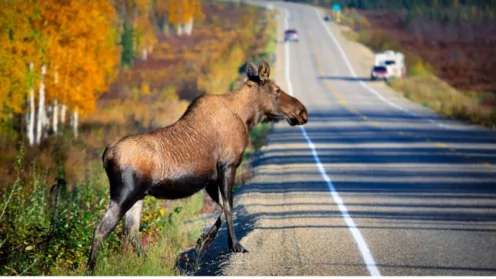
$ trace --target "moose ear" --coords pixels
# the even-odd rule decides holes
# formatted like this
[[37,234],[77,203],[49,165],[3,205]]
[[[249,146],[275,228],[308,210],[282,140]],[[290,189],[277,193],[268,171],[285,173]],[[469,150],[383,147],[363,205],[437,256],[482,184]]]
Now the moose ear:
[[257,66],[251,61],[247,63],[246,67],[246,71],[247,77],[251,80],[257,79],[258,81],[258,71]]
[[263,59],[258,70],[258,74],[261,81],[264,82],[269,80],[270,71],[270,67],[268,63],[264,60]]

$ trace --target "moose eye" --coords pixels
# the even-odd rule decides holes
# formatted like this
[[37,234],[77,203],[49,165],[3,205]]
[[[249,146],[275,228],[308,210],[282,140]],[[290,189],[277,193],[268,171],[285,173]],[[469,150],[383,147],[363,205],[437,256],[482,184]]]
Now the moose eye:
[[276,93],[280,93],[281,89],[280,91],[280,88],[277,88],[276,91]]

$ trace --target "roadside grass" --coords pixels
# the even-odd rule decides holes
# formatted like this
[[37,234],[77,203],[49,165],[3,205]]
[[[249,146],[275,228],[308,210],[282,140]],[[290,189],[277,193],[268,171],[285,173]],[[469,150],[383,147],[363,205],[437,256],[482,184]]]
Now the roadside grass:
[[357,42],[359,39],[359,35],[355,32],[351,30],[342,30],[341,32],[343,36],[347,39],[351,41]]
[[[200,192],[186,199],[174,201],[165,209],[157,206],[157,200],[152,197],[145,198],[145,203],[143,213],[144,219],[150,218],[154,219],[158,222],[157,226],[143,221],[140,228],[141,234],[146,234],[143,240],[146,244],[145,249],[146,257],[140,257],[134,252],[130,244],[123,243],[125,249],[116,251],[108,249],[102,250],[99,256],[99,261],[93,275],[98,276],[171,276],[180,275],[178,270],[175,267],[181,250],[188,246],[192,246],[201,234],[201,227],[197,224],[186,225],[185,222],[191,220],[200,213],[202,205],[202,192]],[[82,276],[86,275],[86,264],[79,268],[68,272],[62,270],[54,272],[54,275]],[[153,234],[149,234],[152,229],[156,232]]]
[[242,164],[238,167],[236,176],[235,181],[235,186],[233,190],[235,192],[237,192],[241,186],[245,184],[251,177],[251,166],[253,158],[254,153],[260,149],[265,143],[266,137],[269,131],[273,124],[267,123],[258,123],[253,129],[250,133],[249,138],[250,142],[245,151],[243,155]]
[[436,76],[432,67],[428,64],[418,55],[407,50],[398,42],[379,30],[372,30],[368,29],[371,25],[363,15],[357,16],[356,10],[352,9],[345,9],[342,14],[341,20],[341,24],[350,28],[341,30],[342,35],[350,41],[358,42],[368,47],[374,52],[378,52],[390,49],[401,52],[405,55],[405,62],[407,69],[407,78],[403,79],[395,79],[387,83],[391,88],[405,97],[446,116],[451,118],[468,121],[475,124],[479,124],[492,129],[496,129],[496,111],[494,106],[484,104],[486,100],[481,93],[463,92],[454,88]]
[[[88,174],[88,181],[79,185],[71,191],[61,182],[52,188],[47,180],[46,171],[37,170],[25,179],[20,176],[5,192],[1,210],[0,252],[2,256],[0,268],[2,275],[85,275],[87,255],[93,235],[93,230],[109,204],[109,194],[105,176],[96,162],[90,162],[92,166]],[[140,235],[147,254],[147,258],[139,258],[123,238],[122,229],[122,220],[103,245],[94,275],[175,275],[175,258],[184,247],[191,246],[202,232],[198,224],[185,225],[185,222],[200,214],[202,204],[202,191],[189,198],[165,203],[152,197],[146,197],[141,220]],[[17,157],[18,166],[22,165],[23,155]]]
[[456,90],[434,75],[419,75],[407,78],[403,80],[399,79],[390,81],[389,84],[394,90],[403,94],[403,96],[414,101],[422,104],[446,116],[454,118],[468,121],[490,127],[495,128],[496,122],[496,112],[492,107],[481,105],[479,98],[473,95],[469,95]]
[[[271,123],[258,123],[249,134],[249,143],[243,155],[242,164],[238,167],[235,182],[234,192],[237,192],[242,185],[251,178],[251,166],[253,158],[253,154],[265,144],[266,137],[272,125]],[[271,65],[274,61],[274,57],[277,45],[277,22],[273,20],[276,14],[272,14],[272,18],[268,17],[267,30],[266,30],[268,39],[267,43],[260,56],[256,58],[255,62],[259,62],[258,60],[266,59]],[[276,67],[271,67],[271,77],[276,75],[274,68]],[[241,76],[238,80],[242,80],[245,76]],[[240,86],[240,83],[236,84]]]

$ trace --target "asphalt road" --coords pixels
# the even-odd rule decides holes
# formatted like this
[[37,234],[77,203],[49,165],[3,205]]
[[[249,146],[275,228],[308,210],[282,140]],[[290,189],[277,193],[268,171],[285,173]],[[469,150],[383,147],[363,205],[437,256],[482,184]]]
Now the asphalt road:
[[[327,275],[331,276],[410,275],[496,275],[496,133],[480,127],[447,119],[392,92],[381,83],[367,81],[369,68],[363,68],[365,54],[357,44],[346,42],[335,24],[322,22],[322,14],[313,7],[296,4],[278,2],[273,4],[281,12],[278,36],[281,40],[277,49],[276,82],[303,102],[309,111],[309,123],[302,129],[281,122],[275,125],[265,146],[255,155],[253,179],[236,196],[236,233],[249,254],[229,254],[227,249],[225,225],[201,261],[197,275]],[[301,35],[298,43],[282,43],[285,28],[296,28]]]

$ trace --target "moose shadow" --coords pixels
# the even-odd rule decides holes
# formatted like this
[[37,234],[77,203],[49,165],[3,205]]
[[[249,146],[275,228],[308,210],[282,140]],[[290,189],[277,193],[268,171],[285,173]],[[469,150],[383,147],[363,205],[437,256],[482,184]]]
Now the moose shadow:
[[[202,249],[199,254],[195,247],[190,248],[180,254],[176,263],[176,270],[182,275],[212,276],[221,275],[222,263],[226,263],[228,258],[231,253],[228,248],[227,243],[227,232],[226,223],[224,222],[219,231],[216,238],[209,246]],[[248,214],[241,204],[234,208],[234,227],[236,235],[241,239],[245,237],[248,233],[254,229],[255,223],[253,216]],[[218,210],[217,216],[221,213]]]

